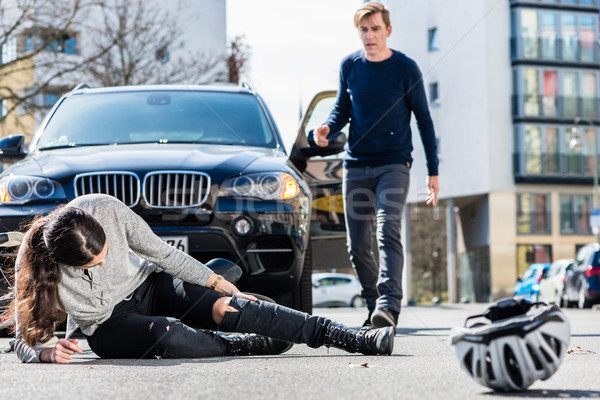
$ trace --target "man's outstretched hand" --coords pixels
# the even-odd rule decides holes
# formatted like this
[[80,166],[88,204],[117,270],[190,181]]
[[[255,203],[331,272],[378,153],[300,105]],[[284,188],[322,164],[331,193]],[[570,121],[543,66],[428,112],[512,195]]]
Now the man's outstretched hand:
[[329,141],[327,138],[330,132],[330,129],[328,125],[323,125],[314,130],[313,134],[314,140],[317,145],[321,147],[325,147],[328,145]]

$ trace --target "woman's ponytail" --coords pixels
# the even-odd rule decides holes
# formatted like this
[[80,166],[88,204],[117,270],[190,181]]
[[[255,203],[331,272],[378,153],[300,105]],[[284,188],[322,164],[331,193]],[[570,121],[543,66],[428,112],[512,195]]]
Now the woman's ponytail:
[[59,208],[48,215],[36,218],[31,224],[22,244],[25,248],[16,267],[16,290],[14,304],[20,330],[24,341],[30,345],[49,340],[54,334],[55,323],[65,314],[59,297],[58,288],[61,281],[61,264],[76,267],[87,264],[101,252],[106,242],[106,237],[102,228],[92,215],[82,210],[66,206]]

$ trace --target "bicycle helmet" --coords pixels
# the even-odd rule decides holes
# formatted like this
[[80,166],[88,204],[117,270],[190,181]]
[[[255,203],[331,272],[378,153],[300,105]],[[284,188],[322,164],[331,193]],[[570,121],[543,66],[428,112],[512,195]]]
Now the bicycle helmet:
[[[465,322],[465,327],[454,328],[450,335],[450,342],[461,365],[471,377],[481,384],[497,391],[518,391],[525,390],[538,379],[545,380],[554,374],[560,365],[570,340],[570,325],[566,317],[556,305],[549,306],[544,303],[531,303],[527,300],[518,297],[502,299],[488,307],[483,314],[468,317]],[[491,321],[487,323],[477,323],[467,326],[468,320],[484,317]]]

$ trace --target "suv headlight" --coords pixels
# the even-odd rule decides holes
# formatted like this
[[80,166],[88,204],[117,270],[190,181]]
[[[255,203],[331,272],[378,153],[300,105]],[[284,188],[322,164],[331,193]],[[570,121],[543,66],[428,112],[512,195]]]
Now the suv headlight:
[[4,204],[19,205],[34,201],[65,200],[66,196],[60,183],[47,178],[21,175],[10,175],[0,179],[0,204]]
[[248,197],[259,198],[265,200],[285,200],[293,198],[299,194],[299,185],[295,178],[286,173],[281,172],[277,173],[268,173],[248,174],[226,180],[222,185],[218,196],[235,197]]

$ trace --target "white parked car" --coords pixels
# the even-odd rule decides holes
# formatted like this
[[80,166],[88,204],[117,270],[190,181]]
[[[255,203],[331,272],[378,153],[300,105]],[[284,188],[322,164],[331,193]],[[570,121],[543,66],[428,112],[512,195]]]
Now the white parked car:
[[564,291],[565,283],[565,277],[568,270],[573,267],[574,260],[570,259],[561,259],[552,263],[552,264],[538,285],[540,286],[539,293],[539,301],[543,301],[547,303],[554,303],[561,307],[563,306]]
[[312,287],[313,306],[318,307],[343,306],[361,307],[365,305],[365,301],[361,296],[361,286],[356,276],[342,273],[314,273],[312,276]]

